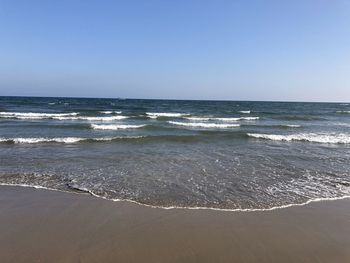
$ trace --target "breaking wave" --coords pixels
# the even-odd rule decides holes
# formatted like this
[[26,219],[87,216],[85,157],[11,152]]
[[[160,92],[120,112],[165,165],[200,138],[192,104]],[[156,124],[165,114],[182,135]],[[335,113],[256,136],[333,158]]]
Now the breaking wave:
[[286,135],[264,134],[251,133],[247,133],[247,135],[254,138],[271,140],[278,141],[304,141],[317,143],[334,144],[349,144],[350,142],[350,135],[346,134],[324,134],[308,133],[294,134]]
[[146,115],[151,118],[166,117],[180,117],[185,116],[190,114],[180,113],[158,113],[146,112]]
[[91,124],[91,126],[93,129],[104,130],[112,130],[129,129],[134,129],[141,128],[147,125],[144,124],[140,125],[128,125],[124,124],[116,125],[118,124],[105,125]]
[[185,122],[169,121],[168,123],[176,125],[184,126],[189,127],[209,128],[227,128],[238,127],[241,125],[237,124],[226,124],[208,123],[193,123]]
[[216,121],[227,122],[238,121],[245,120],[249,121],[253,120],[257,120],[260,118],[258,117],[185,117],[186,119],[194,121],[211,121],[209,120]]

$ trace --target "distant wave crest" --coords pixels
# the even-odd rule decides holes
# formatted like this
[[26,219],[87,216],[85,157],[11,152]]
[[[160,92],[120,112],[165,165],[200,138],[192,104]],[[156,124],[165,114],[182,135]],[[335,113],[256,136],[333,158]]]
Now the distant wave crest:
[[306,133],[296,134],[284,135],[268,134],[248,133],[247,135],[254,138],[271,140],[278,141],[304,141],[317,143],[334,144],[349,144],[350,142],[350,135],[344,134],[324,134]]
[[191,127],[208,128],[227,128],[238,127],[241,125],[237,124],[226,124],[208,123],[193,123],[185,122],[169,121],[170,124],[184,126]]
[[249,121],[253,120],[257,120],[260,118],[258,117],[185,117],[186,119],[194,121],[211,121],[209,120],[216,121],[227,122],[238,121],[245,120]]
[[121,136],[117,137],[108,137],[92,138],[70,137],[63,137],[49,138],[45,137],[31,138],[0,138],[0,143],[6,143],[25,144],[48,143],[62,143],[71,144],[86,141],[97,141],[95,142],[102,141],[111,141],[119,139],[133,139],[142,138],[145,136]]
[[146,115],[151,118],[166,117],[180,117],[185,116],[190,114],[180,113],[160,113],[150,112],[146,112]]
[[75,116],[79,114],[75,112],[69,113],[47,113],[27,112],[0,112],[0,117],[5,118],[10,118],[29,119],[38,119],[53,118],[57,118],[64,117]]
[[93,124],[90,126],[94,129],[103,130],[112,130],[129,129],[134,129],[141,128],[147,125],[144,124],[140,125],[132,125],[120,124],[102,125]]

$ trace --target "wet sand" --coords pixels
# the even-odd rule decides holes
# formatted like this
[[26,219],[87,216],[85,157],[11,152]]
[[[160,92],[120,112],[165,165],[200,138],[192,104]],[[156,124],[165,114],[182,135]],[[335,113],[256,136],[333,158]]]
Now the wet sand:
[[126,202],[113,202],[93,197],[89,195],[64,193],[39,189],[5,186],[0,186],[0,262],[209,262],[299,262],[350,262],[350,199],[312,203],[301,207],[295,207],[264,212],[225,212],[206,210],[190,210],[176,209],[168,210],[146,207]]

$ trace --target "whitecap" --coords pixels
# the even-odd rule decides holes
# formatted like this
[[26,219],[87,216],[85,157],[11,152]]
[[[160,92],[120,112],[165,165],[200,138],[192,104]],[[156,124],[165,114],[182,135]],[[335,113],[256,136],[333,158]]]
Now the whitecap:
[[244,110],[238,112],[245,114],[250,114],[252,112],[250,110],[242,111]]
[[100,113],[107,114],[112,114],[113,113],[120,114],[123,112],[119,111],[100,111]]
[[88,141],[110,141],[118,139],[129,139],[142,138],[145,136],[119,136],[115,137],[106,137],[92,138],[70,137],[64,137],[50,138],[46,137],[28,138],[0,138],[0,143],[6,143],[25,144],[48,143],[62,143],[71,144],[79,142]]
[[247,135],[254,138],[271,140],[278,141],[288,141],[286,142],[295,141],[303,141],[319,143],[332,144],[346,144],[350,143],[350,135],[344,134],[326,134],[306,133],[294,134],[286,135],[268,134],[248,133]]
[[63,120],[79,120],[96,121],[109,121],[120,120],[128,118],[127,116],[118,116],[100,117],[96,117],[82,116],[79,116],[75,117],[52,117],[52,119]]
[[147,125],[121,125],[123,124],[117,125],[103,125],[91,124],[91,126],[93,129],[106,130],[112,130],[129,129],[135,129],[140,128],[145,126]]
[[0,142],[10,142],[18,144],[23,143],[29,144],[40,143],[48,142],[67,143],[75,143],[86,139],[82,138],[74,137],[54,138],[49,138],[41,137],[39,138],[0,138]]
[[241,125],[237,124],[226,124],[208,123],[193,123],[185,122],[169,121],[170,124],[178,125],[183,126],[191,127],[208,128],[227,128],[238,127]]
[[65,113],[47,113],[27,112],[0,112],[0,117],[5,118],[10,118],[29,119],[37,119],[54,118],[71,116],[75,116],[79,114],[77,112]]
[[249,121],[253,120],[257,120],[260,118],[258,117],[186,117],[184,118],[189,120],[196,121],[211,121],[209,120],[216,121],[227,122],[238,121],[245,120]]
[[147,116],[151,118],[166,117],[179,117],[188,115],[190,114],[180,113],[160,113],[150,112],[146,112],[146,115],[149,115]]

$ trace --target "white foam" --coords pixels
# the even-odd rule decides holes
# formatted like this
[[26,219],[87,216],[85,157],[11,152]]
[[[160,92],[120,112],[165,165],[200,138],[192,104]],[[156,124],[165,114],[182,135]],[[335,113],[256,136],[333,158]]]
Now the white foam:
[[46,137],[30,138],[0,138],[0,143],[8,143],[25,144],[46,143],[63,143],[70,144],[85,141],[91,140],[94,141],[111,141],[117,139],[131,139],[142,138],[145,136],[118,136],[116,137],[108,137],[92,138],[70,137],[64,137],[50,138]]
[[145,113],[149,116],[148,117],[152,118],[165,117],[179,117],[188,115],[190,114],[180,113],[159,113],[147,112]]
[[170,124],[178,125],[183,126],[192,127],[209,128],[227,128],[238,127],[241,125],[237,124],[226,124],[208,123],[193,123],[185,122],[169,121]]
[[128,118],[127,116],[116,116],[100,117],[96,117],[82,116],[79,116],[75,117],[52,117],[52,119],[63,120],[79,120],[96,121],[109,121],[120,120]]
[[350,113],[350,111],[336,111],[336,113],[346,113],[344,114]]
[[300,128],[301,126],[302,125],[288,124],[286,125],[281,125],[283,126],[293,128]]
[[246,114],[250,114],[252,112],[249,110],[245,111],[238,111],[241,113]]
[[106,114],[110,114],[114,113],[119,114],[123,112],[119,111],[100,111],[100,113]]
[[[200,207],[171,206],[161,206],[146,204],[136,201],[129,199],[119,199],[115,198],[113,199],[103,196],[96,194],[92,191],[86,188],[80,188],[76,188],[89,193],[94,197],[103,199],[108,201],[133,203],[137,205],[143,206],[155,209],[159,209],[170,210],[176,209],[195,210],[211,210],[221,212],[265,212],[295,207],[301,207],[313,203],[328,201],[334,201],[346,199],[350,198],[350,196],[346,195],[338,197],[318,198],[311,199],[306,201],[302,203],[294,203],[278,206],[267,208],[235,208],[231,209],[227,208]],[[74,194],[80,194],[75,192],[50,188],[38,185],[34,185],[13,183],[0,183],[0,185],[5,186],[28,187],[42,190],[46,190],[55,191]]]
[[75,116],[79,114],[75,112],[69,113],[47,113],[27,112],[0,112],[0,117],[5,118],[9,118],[28,119],[36,119],[55,118],[60,118],[62,117]]
[[0,138],[0,142],[4,142],[23,143],[29,144],[40,143],[48,142],[67,143],[75,143],[87,139],[85,138],[72,137],[54,138],[49,138],[41,137],[39,138]]
[[266,134],[248,133],[247,135],[251,137],[262,139],[272,140],[277,141],[303,141],[319,143],[332,144],[346,144],[350,143],[350,135],[344,134],[327,134],[305,133],[285,135]]
[[106,130],[112,130],[129,129],[135,129],[140,128],[146,126],[145,124],[141,125],[109,125],[103,125],[91,124],[91,126],[93,129]]
[[214,121],[229,122],[245,120],[249,121],[253,120],[257,120],[260,118],[258,117],[185,117],[186,119],[194,121],[210,121],[210,120]]

